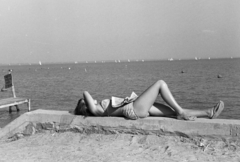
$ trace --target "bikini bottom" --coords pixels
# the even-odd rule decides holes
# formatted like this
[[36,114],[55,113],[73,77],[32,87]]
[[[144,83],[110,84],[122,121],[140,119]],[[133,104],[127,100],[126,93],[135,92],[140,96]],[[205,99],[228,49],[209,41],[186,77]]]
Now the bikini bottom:
[[135,120],[139,118],[136,114],[134,110],[133,103],[133,102],[130,103],[122,107],[123,109],[123,115],[127,118],[133,120]]

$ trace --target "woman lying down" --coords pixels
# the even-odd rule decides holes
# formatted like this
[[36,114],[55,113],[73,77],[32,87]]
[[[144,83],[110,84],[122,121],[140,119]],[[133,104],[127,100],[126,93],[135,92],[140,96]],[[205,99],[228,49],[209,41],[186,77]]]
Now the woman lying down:
[[[80,99],[74,111],[75,115],[94,116],[113,116],[124,117],[130,119],[135,120],[139,118],[144,118],[150,116],[155,116],[176,117],[177,119],[188,120],[193,120],[197,117],[201,117],[213,119],[218,117],[224,108],[224,104],[223,101],[219,101],[216,105],[211,108],[207,108],[202,110],[195,110],[185,109],[180,106],[176,101],[170,91],[166,83],[162,80],[159,80],[145,90],[139,97],[134,93],[129,97],[124,98],[124,99],[113,97],[111,99],[107,99],[103,100],[99,103],[93,99],[89,92],[85,91],[83,93],[83,98]],[[155,102],[155,101],[159,94],[160,94],[163,99],[167,104],[167,105]]]

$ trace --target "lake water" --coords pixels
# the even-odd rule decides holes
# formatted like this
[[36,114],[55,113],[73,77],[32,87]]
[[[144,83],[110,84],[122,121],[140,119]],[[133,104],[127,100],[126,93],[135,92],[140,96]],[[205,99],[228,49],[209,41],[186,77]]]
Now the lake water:
[[[184,108],[193,109],[197,109],[210,108],[220,100],[224,101],[225,108],[219,118],[232,119],[240,119],[240,59],[212,59],[210,60],[197,60],[165,61],[125,62],[117,63],[113,62],[101,63],[56,64],[38,65],[30,65],[0,66],[0,72],[1,76],[0,84],[4,85],[3,76],[7,73],[8,69],[13,69],[13,77],[17,96],[31,98],[31,109],[73,110],[75,107],[79,98],[82,97],[82,92],[85,90],[89,91],[98,101],[113,96],[125,97],[130,95],[132,91],[139,95],[149,86],[159,79],[166,81],[177,102]],[[8,113],[8,108],[0,109],[0,127],[2,127],[23,113],[27,111],[27,105],[20,105],[21,112],[14,112],[11,114]],[[11,97],[11,92],[0,92],[0,98]],[[164,102],[159,95],[158,102]],[[223,78],[217,78],[219,74]]]

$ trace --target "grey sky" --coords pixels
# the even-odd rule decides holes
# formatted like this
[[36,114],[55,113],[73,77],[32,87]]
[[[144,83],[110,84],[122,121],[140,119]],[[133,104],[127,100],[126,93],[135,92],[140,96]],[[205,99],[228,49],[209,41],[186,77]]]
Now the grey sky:
[[214,57],[240,57],[240,0],[0,0],[0,63],[35,63],[39,61],[46,62],[94,61],[94,60],[160,59],[174,58],[178,59],[199,57],[203,58]]

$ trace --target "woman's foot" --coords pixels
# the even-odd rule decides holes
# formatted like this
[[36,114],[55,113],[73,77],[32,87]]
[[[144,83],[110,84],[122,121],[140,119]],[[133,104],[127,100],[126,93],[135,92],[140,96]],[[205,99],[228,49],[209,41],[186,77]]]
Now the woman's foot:
[[177,114],[177,119],[181,120],[185,120],[194,121],[196,118],[196,116],[190,116],[183,113],[178,115]]
[[224,102],[220,100],[219,103],[216,104],[211,110],[211,114],[209,118],[212,119],[214,119],[218,117],[223,110],[224,108]]

